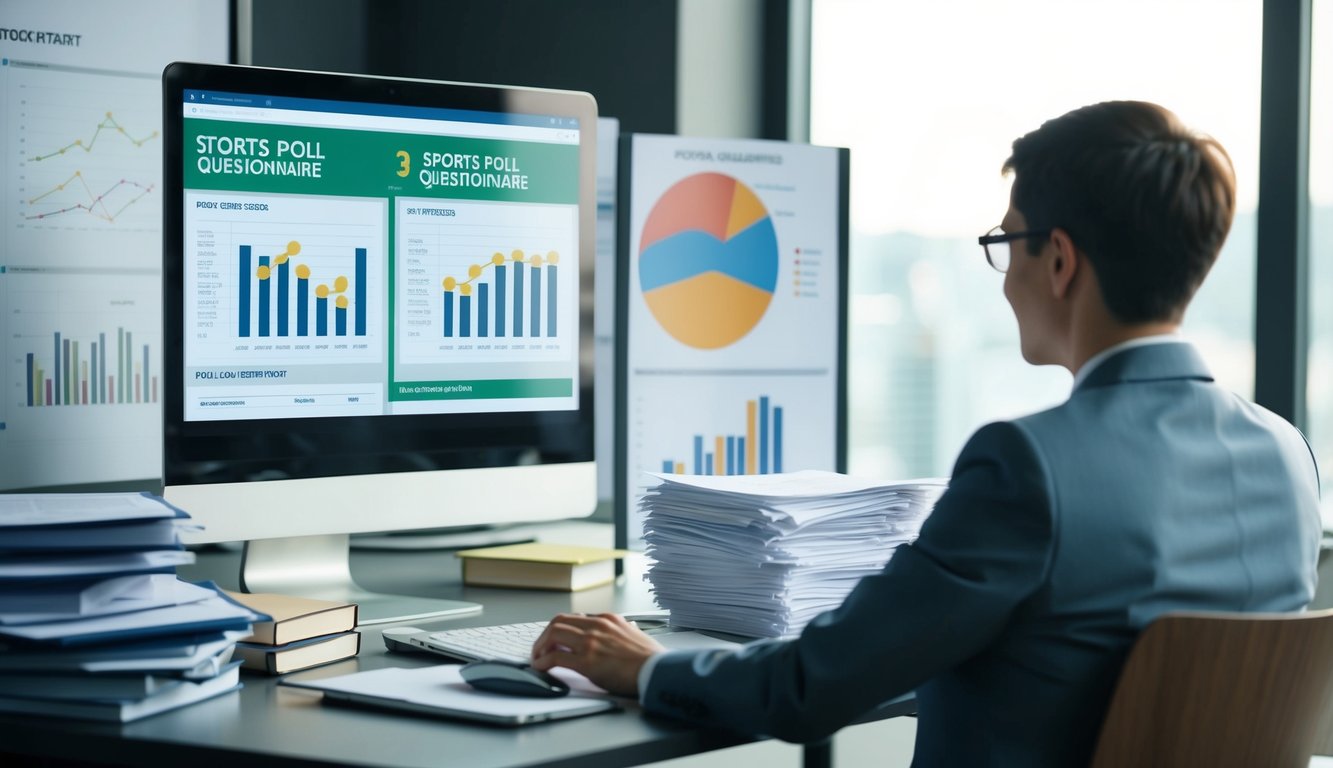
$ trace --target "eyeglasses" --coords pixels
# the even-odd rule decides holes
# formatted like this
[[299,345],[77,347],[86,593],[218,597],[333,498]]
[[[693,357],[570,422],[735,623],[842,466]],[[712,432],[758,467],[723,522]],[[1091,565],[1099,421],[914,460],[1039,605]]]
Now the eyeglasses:
[[1013,233],[1004,233],[1001,226],[996,226],[985,235],[978,238],[978,243],[982,246],[989,264],[997,271],[1003,273],[1009,268],[1010,263],[1011,241],[1035,237],[1048,237],[1053,229],[1026,230]]

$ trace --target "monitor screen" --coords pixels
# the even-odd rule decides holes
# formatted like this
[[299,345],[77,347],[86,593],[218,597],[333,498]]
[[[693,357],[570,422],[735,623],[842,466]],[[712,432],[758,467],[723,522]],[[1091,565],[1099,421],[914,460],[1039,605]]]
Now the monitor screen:
[[199,540],[261,539],[570,517],[592,513],[596,501],[592,420],[592,287],[596,110],[591,96],[570,92],[201,65],[173,65],[165,73],[165,444],[166,491],[209,526]]

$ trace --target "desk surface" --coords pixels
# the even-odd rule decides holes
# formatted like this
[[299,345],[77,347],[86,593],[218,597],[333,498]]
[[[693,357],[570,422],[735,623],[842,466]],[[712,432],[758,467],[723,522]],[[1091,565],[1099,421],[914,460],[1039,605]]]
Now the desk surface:
[[[126,725],[117,725],[0,715],[0,751],[78,760],[167,765],[390,765],[400,768],[439,766],[459,758],[468,766],[625,766],[663,760],[746,743],[752,740],[736,733],[692,727],[665,719],[642,716],[636,704],[628,701],[625,711],[513,729],[324,704],[316,693],[279,687],[276,678],[245,673],[243,690]],[[573,594],[463,587],[458,560],[448,553],[355,551],[352,560],[353,574],[366,589],[480,602],[484,613],[450,620],[411,623],[424,628],[475,626],[545,619],[557,612],[643,611],[654,607],[647,589],[633,569],[616,584]],[[288,676],[318,678],[392,666],[425,666],[441,662],[440,656],[386,653],[380,633],[389,624],[362,628],[362,650],[356,658]],[[211,578],[224,586],[236,586],[239,552],[204,552],[196,566],[180,569],[183,579]],[[878,712],[879,718],[910,712],[911,704]]]

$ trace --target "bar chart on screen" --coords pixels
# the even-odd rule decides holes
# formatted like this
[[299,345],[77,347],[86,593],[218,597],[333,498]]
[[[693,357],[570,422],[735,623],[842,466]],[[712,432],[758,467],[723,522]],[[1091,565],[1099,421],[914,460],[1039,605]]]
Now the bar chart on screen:
[[350,198],[314,202],[301,196],[191,193],[186,223],[186,330],[194,337],[188,366],[260,363],[363,363],[382,360],[385,346],[383,287],[385,279],[384,244],[386,239],[385,204],[381,201]]
[[558,360],[567,358],[574,348],[573,317],[577,274],[575,209],[568,206],[399,199],[397,217],[397,270],[396,313],[399,319],[397,359],[400,364],[469,363]]

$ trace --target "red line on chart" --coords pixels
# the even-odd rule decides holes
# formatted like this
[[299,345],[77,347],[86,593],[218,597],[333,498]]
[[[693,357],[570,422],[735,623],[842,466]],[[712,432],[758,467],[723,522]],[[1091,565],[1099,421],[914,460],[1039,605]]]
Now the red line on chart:
[[[26,215],[24,219],[31,220],[42,219],[74,211],[81,210],[100,219],[111,222],[128,207],[152,191],[153,185],[146,186],[130,180],[121,179],[100,195],[95,195],[89,187],[81,172],[76,172],[69,179],[53,188],[27,201],[30,206],[55,193],[64,190],[71,182],[78,180],[89,197],[89,203],[78,203],[58,210],[32,215]],[[143,190],[114,211],[107,207],[105,199],[122,186],[128,186]]]

